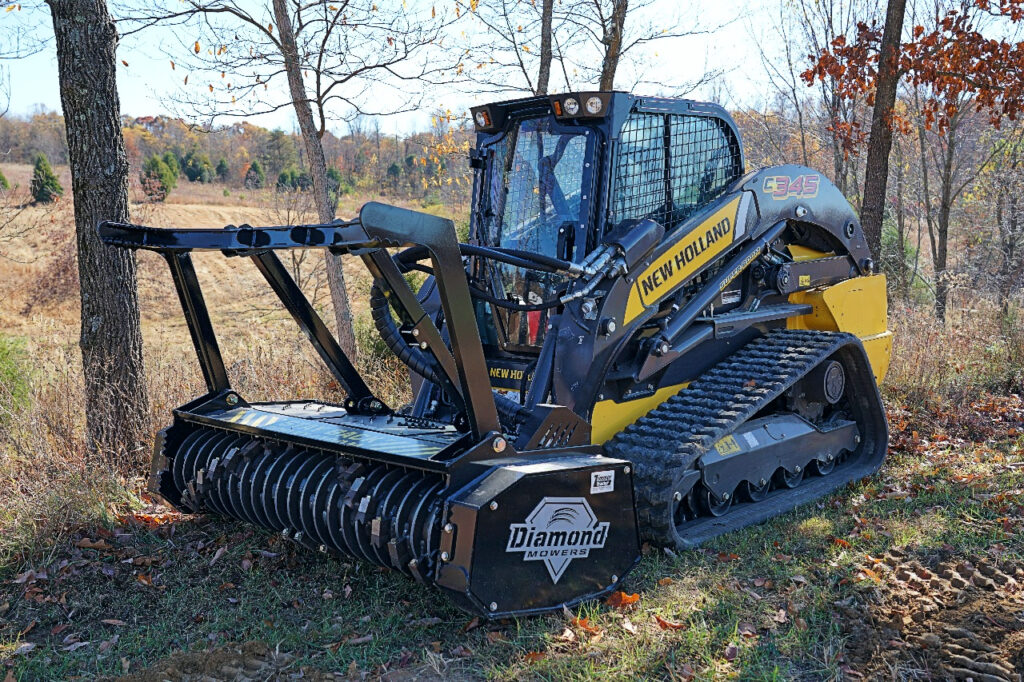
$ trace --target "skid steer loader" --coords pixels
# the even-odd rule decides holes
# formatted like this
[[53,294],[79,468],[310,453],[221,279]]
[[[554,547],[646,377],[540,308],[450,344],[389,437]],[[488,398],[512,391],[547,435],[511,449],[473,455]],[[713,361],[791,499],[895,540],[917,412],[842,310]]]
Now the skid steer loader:
[[[746,173],[739,133],[729,115],[716,105],[611,92],[585,92],[514,100],[475,108],[476,144],[469,154],[474,177],[469,243],[458,243],[452,221],[375,202],[364,205],[357,220],[319,225],[171,230],[107,222],[98,227],[105,243],[163,253],[175,284],[208,391],[178,409],[155,443],[151,489],[180,511],[228,515],[279,533],[312,549],[389,567],[447,592],[461,607],[492,617],[538,613],[595,598],[614,590],[639,559],[642,541],[681,550],[791,509],[879,469],[889,434],[878,387],[891,354],[884,277],[877,273],[857,218],[839,190],[813,169],[786,165]],[[189,254],[203,249],[251,259],[348,396],[341,405],[313,401],[253,402],[232,389]],[[319,248],[360,258],[375,279],[370,298],[374,322],[387,346],[411,369],[415,400],[399,410],[385,404],[368,387],[278,258],[279,250]],[[406,282],[411,270],[429,275],[417,293]]]

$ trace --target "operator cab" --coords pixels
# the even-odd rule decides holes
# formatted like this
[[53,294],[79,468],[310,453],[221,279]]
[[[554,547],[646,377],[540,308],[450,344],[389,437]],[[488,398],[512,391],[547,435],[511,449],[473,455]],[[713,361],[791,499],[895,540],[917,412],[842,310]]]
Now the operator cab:
[[[605,240],[649,217],[669,230],[721,195],[744,171],[739,134],[727,113],[720,106],[683,100],[644,98],[621,92],[586,92],[513,100],[471,109],[477,134],[476,146],[470,154],[475,174],[472,204],[470,241],[483,246],[522,250],[580,264]],[[473,258],[470,273],[475,285],[500,300],[515,304],[506,308],[477,299],[477,319],[489,359],[527,365],[542,347],[549,316],[559,311],[549,303],[564,294],[572,279],[564,274],[546,273],[488,259]],[[521,367],[510,375],[523,376],[525,369]]]

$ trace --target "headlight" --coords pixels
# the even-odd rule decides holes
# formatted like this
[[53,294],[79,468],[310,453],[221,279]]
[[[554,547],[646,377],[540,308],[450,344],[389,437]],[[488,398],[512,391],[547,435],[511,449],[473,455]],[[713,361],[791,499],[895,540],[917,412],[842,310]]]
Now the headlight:
[[578,114],[580,106],[578,101],[574,98],[570,97],[564,100],[564,107],[565,113],[571,116],[574,116]]
[[587,112],[592,115],[597,115],[601,110],[602,106],[602,102],[600,98],[596,96],[592,96],[586,100],[585,108]]
[[485,111],[477,111],[474,117],[477,125],[482,128],[489,126],[490,122],[487,115]]

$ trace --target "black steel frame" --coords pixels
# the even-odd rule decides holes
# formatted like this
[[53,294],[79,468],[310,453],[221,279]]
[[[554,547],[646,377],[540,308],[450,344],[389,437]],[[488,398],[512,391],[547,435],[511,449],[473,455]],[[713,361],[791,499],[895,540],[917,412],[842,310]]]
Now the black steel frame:
[[[230,391],[230,382],[191,257],[191,251],[220,251],[227,256],[249,256],[348,396],[345,407],[355,414],[386,414],[392,410],[372,392],[274,251],[301,248],[326,248],[337,254],[360,255],[371,275],[391,292],[390,299],[402,317],[410,322],[422,347],[436,359],[445,388],[464,411],[468,428],[476,443],[501,430],[454,226],[451,220],[372,202],[364,206],[357,221],[278,227],[229,226],[221,230],[193,229],[168,229],[104,221],[97,226],[102,241],[110,245],[160,252],[167,261],[209,394]],[[386,248],[412,245],[424,245],[430,254],[450,338],[451,350],[392,260]]]

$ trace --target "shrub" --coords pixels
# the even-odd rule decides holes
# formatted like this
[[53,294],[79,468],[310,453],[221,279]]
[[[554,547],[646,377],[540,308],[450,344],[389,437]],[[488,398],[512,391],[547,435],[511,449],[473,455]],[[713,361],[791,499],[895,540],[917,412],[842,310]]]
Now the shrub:
[[329,197],[335,210],[336,210],[340,197],[354,192],[354,187],[350,180],[346,180],[338,169],[334,167],[330,167],[327,171],[327,180]]
[[56,201],[64,192],[45,154],[39,154],[36,158],[30,188],[33,199],[38,203],[48,203]]
[[9,182],[0,169],[0,190],[9,190],[10,186]]
[[266,177],[264,172],[258,161],[254,160],[246,172],[244,179],[244,186],[248,189],[258,189],[263,187],[266,181]]
[[163,201],[170,192],[176,185],[176,176],[173,171],[160,156],[152,156],[145,162],[140,179],[144,192],[149,199],[155,201]]
[[279,174],[277,184],[277,191],[292,189],[305,191],[310,189],[312,185],[312,181],[310,176],[307,172],[291,167],[285,169]]

